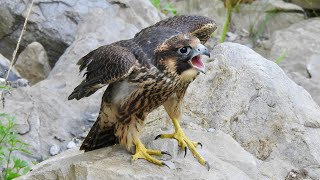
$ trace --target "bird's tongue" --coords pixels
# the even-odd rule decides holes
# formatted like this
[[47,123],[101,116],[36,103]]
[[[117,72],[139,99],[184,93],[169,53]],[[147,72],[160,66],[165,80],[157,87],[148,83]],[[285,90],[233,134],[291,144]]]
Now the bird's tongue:
[[204,69],[204,65],[202,61],[201,60],[200,55],[193,57],[191,61],[191,64],[196,68],[200,70]]

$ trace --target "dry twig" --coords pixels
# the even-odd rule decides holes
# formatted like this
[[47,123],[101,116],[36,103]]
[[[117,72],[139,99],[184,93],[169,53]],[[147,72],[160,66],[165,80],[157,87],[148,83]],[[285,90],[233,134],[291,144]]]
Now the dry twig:
[[[25,31],[29,16],[31,12],[33,6],[34,0],[32,0],[31,3],[31,4],[27,13],[27,15],[24,22],[23,27],[21,32],[15,49],[13,53],[9,69],[8,68],[7,74],[5,80],[5,85],[9,84],[8,83],[7,81],[11,70],[16,62],[16,58],[17,52],[18,52],[22,37]],[[3,105],[4,108],[4,94],[5,90],[2,90],[1,93],[1,98]]]

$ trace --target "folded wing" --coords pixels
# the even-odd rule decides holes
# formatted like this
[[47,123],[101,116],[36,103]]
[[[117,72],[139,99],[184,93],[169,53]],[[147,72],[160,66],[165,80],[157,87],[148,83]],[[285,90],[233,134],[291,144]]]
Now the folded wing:
[[127,48],[115,45],[105,45],[107,46],[102,46],[95,50],[89,53],[85,56],[79,60],[78,65],[80,65],[80,72],[86,69],[85,75],[84,73],[85,78],[73,91],[68,98],[68,100],[75,99],[79,100],[84,97],[88,97],[102,87],[113,82],[119,81],[127,77],[133,70],[136,65],[137,60],[131,51]]

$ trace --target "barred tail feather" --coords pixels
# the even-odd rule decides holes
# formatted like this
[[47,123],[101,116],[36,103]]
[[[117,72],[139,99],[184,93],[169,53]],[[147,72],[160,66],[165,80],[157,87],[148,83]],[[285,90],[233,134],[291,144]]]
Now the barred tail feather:
[[84,150],[85,152],[90,151],[101,148],[110,146],[118,143],[118,138],[115,136],[114,131],[115,126],[108,128],[101,128],[99,124],[99,117],[92,127],[85,139],[80,148],[80,150]]

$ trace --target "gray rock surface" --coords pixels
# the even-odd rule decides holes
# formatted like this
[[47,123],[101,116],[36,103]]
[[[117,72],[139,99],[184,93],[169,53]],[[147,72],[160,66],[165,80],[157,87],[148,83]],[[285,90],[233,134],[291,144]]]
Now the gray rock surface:
[[[0,55],[0,78],[1,78],[5,79],[7,75],[7,72],[10,66],[10,61],[1,54]],[[16,68],[12,68],[9,74],[8,79],[10,81],[15,81],[19,79],[20,77],[19,73],[14,69]]]
[[[270,37],[272,33],[276,30],[285,28],[291,25],[304,19],[303,9],[296,5],[277,0],[269,0],[261,1],[257,0],[250,4],[240,4],[239,11],[234,11],[232,15],[231,26],[231,31],[241,35],[242,30],[244,29],[250,32],[250,29],[253,28],[253,33],[263,33],[259,36],[265,35],[264,36]],[[179,14],[195,14],[207,16],[213,18],[219,26],[217,30],[218,34],[222,33],[223,28],[226,18],[226,10],[221,0],[191,0],[187,1],[175,0],[171,0],[173,5],[177,10]],[[279,13],[274,13],[269,17],[268,13],[266,13],[270,11],[278,12]],[[259,32],[257,31],[265,31],[263,32]]]
[[[34,41],[41,43],[47,51],[51,67],[53,67],[56,62],[66,49],[76,38],[79,23],[85,18],[86,14],[95,10],[96,8],[112,14],[118,14],[120,18],[130,20],[129,22],[136,25],[139,29],[147,26],[151,22],[155,21],[159,15],[155,9],[147,2],[128,0],[120,0],[120,2],[127,4],[128,8],[122,8],[116,4],[110,4],[111,0],[106,1],[88,0],[35,0],[24,37],[21,43],[21,49],[24,49],[26,46]],[[9,0],[5,1],[0,1],[0,52],[6,57],[10,57],[15,47],[23,25],[30,2],[31,1],[19,0]],[[138,8],[140,8],[139,11],[133,11]],[[149,15],[146,19],[145,13]]]
[[60,147],[57,145],[55,144],[51,146],[49,152],[51,156],[57,155],[60,151]]
[[320,83],[320,54],[316,54],[312,55],[307,63],[307,70],[309,74],[309,77],[315,81],[319,83]]
[[319,10],[320,8],[320,1],[316,0],[290,0],[291,2],[296,4],[304,8],[305,9],[310,9]]
[[[320,53],[320,36],[319,32],[320,26],[320,18],[313,18],[295,24],[291,26],[286,29],[280,30],[275,32],[272,37],[272,46],[270,54],[271,59],[275,59],[285,52],[287,53],[287,57],[283,59],[279,65],[281,66],[290,78],[294,80],[297,84],[303,86],[312,96],[317,103],[320,104],[320,83],[317,75],[313,76],[308,73],[308,65],[312,61],[312,63],[318,62],[318,65],[320,60],[313,57]],[[315,71],[319,72],[319,70],[312,70]],[[313,61],[312,58],[315,58]]]
[[216,31],[215,33],[221,33],[223,28],[222,29],[226,16],[226,11],[224,7],[223,2],[219,0],[190,0],[186,1],[180,0],[171,0],[172,4],[172,6],[176,8],[178,14],[190,14],[203,15],[211,18],[215,20],[216,24],[220,26]]
[[74,141],[70,141],[67,145],[67,149],[71,149],[76,147],[76,145]]
[[239,13],[234,12],[232,18],[232,24],[233,22],[235,27],[238,34],[243,28],[250,32],[251,27],[252,28],[252,32],[251,36],[261,36],[266,38],[270,38],[273,32],[280,29],[286,28],[295,23],[302,21],[304,18],[304,12],[302,8],[294,4],[284,2],[281,0],[269,0],[261,1],[257,0],[250,4],[242,4],[240,7]]
[[[143,139],[148,146],[170,151],[174,158],[169,160],[171,169],[154,166],[144,161],[129,162],[132,156],[119,145],[83,154],[74,149],[37,165],[30,174],[21,178],[30,179],[78,179],[110,177],[110,178],[155,179],[174,178],[176,174],[186,178],[195,177],[201,179],[280,179],[298,177],[308,179],[320,177],[320,141],[320,119],[320,108],[303,88],[297,85],[274,63],[265,59],[247,47],[238,44],[224,43],[214,48],[212,62],[206,64],[208,70],[206,75],[201,75],[189,88],[185,101],[182,125],[190,137],[203,143],[205,147],[199,152],[211,162],[212,171],[208,172],[189,155],[184,159],[174,140],[152,141],[154,137],[163,131],[173,131],[165,111],[161,107],[149,115],[148,122]],[[22,48],[36,39],[52,54],[48,54],[52,66],[55,62],[50,58],[59,56],[66,46],[71,44],[57,62],[47,78],[31,87],[18,88],[6,95],[6,107],[0,111],[15,115],[17,119],[17,129],[25,141],[30,144],[34,159],[41,160],[48,157],[51,145],[56,144],[64,151],[71,140],[77,137],[84,137],[99,109],[103,89],[88,98],[77,101],[67,101],[67,97],[81,80],[76,62],[90,51],[100,46],[131,37],[142,28],[155,23],[162,17],[148,1],[141,0],[101,1],[60,1],[36,1]],[[305,55],[318,54],[318,20],[314,19],[290,27],[283,31],[288,31],[288,35],[282,34],[286,39],[274,41],[272,57],[277,58],[288,44],[282,45],[282,42],[290,42],[293,47],[288,54],[290,58],[304,58],[303,74],[299,71],[291,73],[281,64],[290,77],[295,77],[302,83],[308,82],[305,77],[310,58]],[[0,2],[0,36],[0,49],[14,47],[26,10],[24,0]],[[185,12],[189,9],[189,13],[208,15],[215,17],[224,16],[225,10],[221,1],[196,4],[201,1],[177,1],[177,3],[194,3],[193,6],[185,6]],[[283,28],[301,18],[301,13],[292,12],[297,19],[278,27]],[[217,18],[218,24],[223,24],[223,20]],[[304,52],[303,47],[312,47]],[[208,4],[215,4],[216,7],[209,7]],[[318,84],[314,84],[313,88],[317,89]],[[300,41],[295,38],[300,35]],[[308,87],[312,94],[312,88]]]
[[48,59],[46,50],[44,48],[40,43],[36,42],[33,42],[27,46],[20,54],[15,64],[15,67],[21,76],[26,79],[32,84],[34,84],[46,78],[49,74],[51,70]]
[[[170,163],[171,161],[176,166],[170,169],[166,167],[160,167],[149,163],[144,160],[131,161],[131,154],[118,145],[87,153],[83,153],[75,149],[67,151],[55,157],[41,163],[34,167],[33,171],[27,175],[17,179],[29,179],[27,180],[45,179],[72,179],[147,179],[210,179],[239,179],[243,180],[256,179],[257,175],[256,173],[257,165],[255,158],[249,153],[243,150],[241,146],[228,135],[220,131],[212,133],[208,133],[196,131],[186,131],[194,139],[201,139],[204,144],[218,143],[219,148],[213,148],[213,146],[205,146],[199,150],[208,160],[211,164],[211,170],[209,171],[203,166],[198,163],[190,154],[184,158],[182,152],[165,162]],[[165,144],[154,141],[150,143],[157,143],[157,147],[164,149],[173,148],[173,151],[178,151],[177,146],[167,146]]]
[[[103,91],[99,91],[89,98],[86,98],[80,101],[68,101],[67,97],[81,81],[82,77],[78,71],[77,61],[86,54],[99,46],[107,44],[123,39],[132,38],[139,29],[157,22],[161,19],[156,10],[149,1],[140,0],[138,1],[122,1],[130,3],[128,8],[122,8],[115,4],[110,4],[100,7],[88,7],[92,2],[101,3],[103,1],[94,1],[86,3],[83,1],[69,1],[80,7],[87,7],[89,12],[79,21],[77,33],[74,33],[75,39],[71,45],[61,57],[46,79],[38,83],[31,87],[19,88],[11,92],[12,95],[6,95],[5,108],[1,107],[1,111],[15,115],[17,120],[17,129],[19,134],[23,135],[24,140],[31,145],[31,152],[33,152],[33,158],[40,160],[49,156],[49,149],[52,144],[56,144],[60,146],[62,151],[66,149],[67,144],[72,138],[81,136],[92,124],[92,117],[87,114],[96,114],[100,106],[100,101]],[[141,12],[141,8],[149,10],[148,18],[144,18],[145,14]],[[58,1],[51,9],[58,8],[62,2]],[[51,2],[47,3],[41,2],[44,6],[53,4]],[[136,12],[136,16],[132,16],[132,12]],[[65,7],[68,5],[62,4],[61,6]],[[109,10],[105,10],[108,6]],[[85,8],[82,12],[86,12]]]
[[[200,153],[211,163],[211,171],[207,172],[204,167],[198,164],[190,154],[184,159],[181,150],[179,153],[177,143],[173,140],[152,140],[159,133],[172,132],[172,127],[161,123],[167,118],[157,114],[163,110],[156,111],[148,117],[148,124],[143,135],[143,140],[149,147],[169,151],[173,156],[172,160],[164,157],[170,164],[171,169],[151,165],[143,160],[130,163],[131,155],[122,147],[114,146],[83,154],[75,150],[70,153],[63,153],[57,157],[44,162],[37,165],[31,173],[21,179],[35,179],[39,178],[52,179],[58,177],[62,179],[66,178],[99,179],[99,177],[107,177],[111,179],[123,178],[140,179],[170,179],[178,175],[183,178],[192,177],[200,179],[282,179],[296,175],[304,175],[303,178],[316,178],[320,176],[320,144],[318,140],[320,136],[320,108],[303,88],[297,85],[274,63],[265,59],[247,47],[232,43],[224,43],[215,47],[212,53],[213,57],[213,62],[206,63],[207,69],[207,75],[200,75],[190,88],[185,99],[182,125],[191,139],[201,141],[204,145],[203,149],[199,149]],[[209,128],[218,129],[212,132],[207,132]]]

